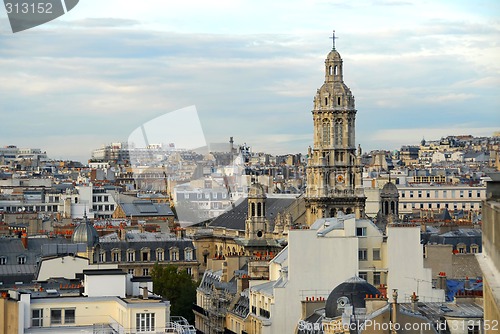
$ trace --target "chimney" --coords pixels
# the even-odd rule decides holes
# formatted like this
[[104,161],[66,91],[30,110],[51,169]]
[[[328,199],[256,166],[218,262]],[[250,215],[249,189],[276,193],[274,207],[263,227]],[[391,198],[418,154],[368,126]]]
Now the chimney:
[[447,279],[446,274],[445,272],[441,272],[438,274],[437,283],[437,287],[438,289],[447,290]]
[[393,289],[393,293],[392,295],[393,299],[391,307],[391,323],[393,324],[391,332],[394,334],[397,334],[397,326],[395,326],[393,325],[397,323],[397,309],[398,305],[397,302],[398,294],[397,289]]
[[411,300],[412,312],[415,313],[417,312],[417,303],[419,299],[418,298],[418,297],[414,291],[411,297]]
[[464,285],[464,289],[470,289],[470,281],[467,275],[465,278]]
[[28,237],[26,232],[23,232],[21,236],[21,241],[23,245],[24,249],[28,249]]
[[227,261],[223,261],[222,264],[222,272],[221,281],[223,282],[227,282],[228,277],[227,270]]
[[185,229],[180,227],[179,226],[176,230],[176,235],[178,239],[182,239],[185,238]]
[[249,280],[248,275],[239,275],[241,276],[237,277],[237,293],[241,293],[241,292],[249,287]]

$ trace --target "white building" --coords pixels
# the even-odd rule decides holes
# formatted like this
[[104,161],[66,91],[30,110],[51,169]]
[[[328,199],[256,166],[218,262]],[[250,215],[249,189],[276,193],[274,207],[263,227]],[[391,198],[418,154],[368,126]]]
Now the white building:
[[294,333],[301,317],[302,308],[301,301],[326,298],[333,288],[350,277],[358,275],[379,286],[381,290],[391,291],[397,288],[403,300],[408,300],[413,292],[418,292],[422,301],[444,301],[444,291],[432,288],[432,271],[423,267],[423,251],[420,241],[420,227],[413,225],[388,225],[386,237],[371,221],[364,219],[355,219],[353,214],[335,218],[319,219],[307,230],[290,230],[289,235],[289,245],[270,262],[270,281],[260,284],[251,284],[249,291],[250,326],[253,333]]

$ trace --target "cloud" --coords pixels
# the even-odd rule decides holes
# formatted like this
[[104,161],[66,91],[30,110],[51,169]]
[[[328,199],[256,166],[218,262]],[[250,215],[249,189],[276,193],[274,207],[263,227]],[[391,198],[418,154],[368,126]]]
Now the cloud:
[[[0,33],[0,119],[9,123],[0,133],[0,143],[33,146],[43,145],[50,155],[72,154],[86,161],[91,150],[111,141],[125,141],[132,130],[141,124],[168,112],[192,105],[196,105],[207,142],[226,142],[229,136],[234,136],[236,142],[246,142],[256,150],[275,153],[304,152],[312,141],[312,98],[324,79],[323,61],[331,46],[328,38],[334,21],[340,37],[337,44],[344,60],[344,79],[357,99],[357,137],[364,147],[377,143],[391,145],[391,139],[401,134],[383,130],[414,127],[417,132],[431,124],[441,129],[448,123],[473,124],[472,128],[487,128],[500,122],[497,110],[500,105],[497,37],[499,30],[498,22],[475,20],[468,21],[455,12],[447,19],[402,14],[422,9],[417,1],[411,6],[376,6],[370,1],[351,3],[335,2],[336,13],[324,10],[330,3],[315,1],[306,6],[301,2],[291,2],[282,16],[283,2],[269,4],[269,12],[243,1],[231,2],[232,7],[219,14],[215,8],[208,10],[212,16],[206,15],[192,3],[171,5],[170,11],[165,11],[165,2],[153,1],[147,5],[158,5],[154,13],[144,7],[138,14],[132,13],[132,6],[111,10],[117,2],[102,3],[102,12],[96,12],[90,1],[79,5],[78,12],[64,15],[72,20],[19,34]],[[223,16],[236,10],[241,11],[234,17]],[[193,16],[179,15],[191,11]]]
[[141,21],[129,19],[114,18],[112,17],[103,18],[105,17],[101,17],[99,18],[87,18],[79,20],[75,20],[70,22],[64,21],[66,26],[81,27],[89,28],[102,27],[129,27],[139,25]]

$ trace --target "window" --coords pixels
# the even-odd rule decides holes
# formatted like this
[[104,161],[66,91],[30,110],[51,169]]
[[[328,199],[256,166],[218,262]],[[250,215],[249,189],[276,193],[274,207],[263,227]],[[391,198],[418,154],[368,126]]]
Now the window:
[[193,268],[190,267],[186,268],[186,270],[187,274],[192,275],[192,269]]
[[359,277],[365,280],[367,280],[367,272],[359,272]]
[[148,262],[150,257],[150,249],[146,247],[145,247],[141,249],[141,261],[146,262]]
[[404,198],[405,196],[405,191],[402,191],[401,193],[401,197]]
[[356,229],[356,236],[366,236],[366,227],[359,227],[357,228]]
[[128,274],[132,275],[136,274],[135,273],[133,268],[129,268],[131,269],[128,269],[127,273],[128,271]]
[[443,198],[447,198],[447,192],[445,189],[443,192]]
[[418,197],[421,198],[422,196],[422,191],[419,190],[418,193]]
[[334,144],[338,146],[342,145],[343,132],[342,127],[343,126],[342,121],[341,119],[338,119],[335,124],[335,129],[334,133],[335,137]]
[[471,253],[475,253],[474,254],[478,253],[478,250],[479,248],[477,244],[472,244],[471,247]]
[[130,262],[134,262],[135,260],[135,251],[133,249],[129,249],[128,251],[127,249],[127,261]]
[[149,268],[143,268],[142,273],[143,276],[149,276]]
[[43,309],[33,309],[32,312],[32,327],[42,327],[43,325]]
[[413,191],[409,191],[409,194],[410,198],[413,198]]
[[472,196],[472,191],[469,190],[468,193],[468,197],[471,198]]
[[367,251],[368,253],[367,249],[359,249],[358,254],[358,259],[361,261],[366,261],[368,260],[367,255]]
[[462,254],[466,253],[466,248],[465,244],[461,243],[457,245],[458,252]]
[[380,249],[373,249],[373,260],[379,260],[381,259],[380,254]]
[[184,193],[184,199],[189,199],[189,193]]
[[115,262],[119,262],[120,260],[120,250],[113,250],[112,253],[112,261]]
[[1,256],[3,257],[0,257],[0,265],[4,265],[7,264],[7,258],[5,256]]
[[136,316],[136,330],[139,332],[148,332],[155,331],[155,314],[153,313],[137,313]]
[[426,197],[429,198],[430,198],[430,191],[426,191]]
[[56,324],[62,324],[62,310],[60,309],[51,309],[50,312],[50,317],[51,315],[50,322],[51,325]]
[[188,261],[192,261],[193,259],[193,253],[191,248],[186,248],[184,252],[185,254],[185,260]]
[[477,191],[477,196],[479,199],[480,195],[480,191]]
[[462,190],[460,190],[460,198],[463,198],[464,196],[464,191]]
[[322,126],[322,139],[323,145],[330,145],[330,122],[329,124],[328,120],[324,120]]
[[373,285],[376,286],[381,284],[381,273],[379,272],[373,272]]
[[156,251],[156,260],[159,262],[164,261],[164,250],[160,248],[159,247]]
[[174,247],[173,246],[170,250],[170,260],[173,261],[178,261],[179,259],[179,252],[178,248]]
[[423,209],[424,205],[423,203],[420,203],[420,209]]
[[105,256],[105,252],[103,251],[104,252],[100,252],[99,255],[99,262],[105,262],[106,258]]
[[432,203],[428,203],[428,208],[431,209],[432,207]]
[[26,256],[18,256],[17,260],[18,264],[25,264],[26,262]]
[[480,326],[478,325],[469,324],[467,327],[468,332],[466,333],[469,334],[479,334],[481,333]]
[[202,194],[201,193],[197,193],[197,199],[201,199],[202,198]]
[[75,322],[75,309],[65,309],[64,312],[64,323],[67,324],[74,324]]
[[217,194],[215,191],[213,194],[212,192],[213,199],[217,199]]
[[224,200],[227,196],[227,194],[226,193],[222,193],[222,197]]

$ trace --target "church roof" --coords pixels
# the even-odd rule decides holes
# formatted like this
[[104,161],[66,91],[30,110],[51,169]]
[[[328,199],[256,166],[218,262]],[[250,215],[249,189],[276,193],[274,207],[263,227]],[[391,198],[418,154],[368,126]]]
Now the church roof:
[[96,245],[99,241],[99,236],[97,232],[92,223],[88,220],[86,216],[84,216],[85,221],[81,222],[75,229],[73,233],[72,240],[75,243],[84,243],[88,245],[86,246],[92,247]]
[[394,183],[390,182],[389,182],[385,184],[381,191],[381,195],[392,195],[399,196],[399,193],[397,187]]
[[[228,229],[244,231],[245,229],[245,220],[247,219],[248,207],[248,199],[245,199],[237,205],[237,206],[214,219],[210,225],[210,227],[223,227]],[[266,200],[266,217],[270,222],[275,218],[278,212],[281,212],[291,205],[297,199],[288,197],[286,198],[268,197]]]
[[327,60],[341,60],[341,57],[338,51],[334,50],[331,50],[327,56]]

